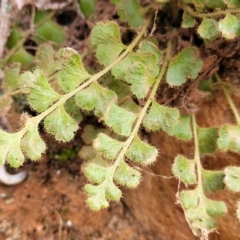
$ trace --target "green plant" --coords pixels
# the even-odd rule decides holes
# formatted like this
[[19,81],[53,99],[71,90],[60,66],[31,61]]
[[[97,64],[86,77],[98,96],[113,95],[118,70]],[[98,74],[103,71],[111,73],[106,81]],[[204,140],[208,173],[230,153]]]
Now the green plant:
[[[87,203],[92,210],[98,210],[108,207],[110,201],[118,201],[122,196],[121,185],[130,188],[136,188],[141,180],[141,174],[133,165],[138,164],[144,166],[154,164],[158,155],[158,150],[141,139],[141,127],[148,131],[155,131],[162,130],[170,135],[186,141],[194,139],[195,153],[193,160],[181,155],[176,156],[172,169],[174,176],[187,185],[195,186],[188,190],[181,190],[178,195],[178,199],[184,210],[186,218],[194,234],[203,238],[216,229],[217,225],[215,217],[221,216],[228,211],[224,202],[210,199],[205,195],[209,192],[213,193],[226,187],[234,192],[240,192],[240,167],[228,167],[221,171],[212,171],[203,169],[200,158],[200,154],[213,154],[216,149],[240,152],[240,118],[237,110],[229,95],[230,90],[223,84],[218,75],[213,76],[222,88],[228,102],[235,116],[237,124],[233,125],[226,124],[219,129],[215,128],[203,128],[197,125],[194,114],[190,112],[186,115],[181,115],[178,109],[158,103],[156,97],[161,88],[161,84],[164,79],[172,87],[178,87],[197,78],[203,65],[197,47],[187,47],[175,54],[174,49],[174,31],[168,31],[169,40],[164,49],[160,50],[155,43],[155,39],[145,35],[152,23],[154,10],[161,8],[169,9],[175,1],[160,1],[154,2],[144,9],[137,0],[117,1],[118,12],[121,20],[128,23],[132,28],[141,28],[129,45],[123,44],[119,27],[116,22],[97,23],[91,32],[91,46],[95,49],[96,57],[103,69],[91,75],[83,65],[81,56],[74,50],[70,48],[60,49],[54,56],[51,47],[47,45],[50,55],[40,57],[50,59],[51,63],[50,67],[43,62],[33,72],[29,71],[24,72],[14,84],[14,90],[18,89],[27,96],[30,107],[39,113],[36,117],[27,116],[22,124],[22,129],[15,133],[6,133],[0,129],[0,164],[7,162],[14,167],[19,167],[24,161],[25,157],[35,161],[39,159],[46,149],[46,145],[39,135],[38,128],[39,123],[43,121],[46,131],[60,141],[70,141],[78,129],[78,124],[82,118],[83,112],[95,115],[106,127],[102,129],[94,129],[90,127],[83,137],[86,144],[80,151],[80,156],[86,160],[82,169],[90,182],[83,188],[87,195]],[[198,33],[205,41],[216,39],[221,33],[224,38],[230,39],[240,35],[239,1],[194,1],[187,0],[177,2],[183,11],[182,27],[191,27],[198,24]],[[11,78],[6,75],[6,81],[9,85]],[[48,78],[52,72],[56,72],[53,78]],[[14,77],[18,75],[20,70],[16,70]],[[239,202],[237,213],[239,218]],[[206,8],[212,11],[205,12]],[[72,114],[78,112],[77,116]],[[91,138],[93,142],[91,147]]]

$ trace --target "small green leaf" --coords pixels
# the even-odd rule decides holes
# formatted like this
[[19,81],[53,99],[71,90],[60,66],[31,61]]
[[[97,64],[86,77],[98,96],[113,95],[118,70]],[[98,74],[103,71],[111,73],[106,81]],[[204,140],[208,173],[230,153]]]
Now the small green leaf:
[[21,148],[28,158],[29,158],[34,161],[40,159],[43,152],[44,153],[46,149],[46,146],[44,142],[39,135],[38,130],[38,125],[33,125],[27,132],[24,136],[21,141]]
[[91,33],[91,44],[94,46],[96,46],[100,44],[105,44],[108,42],[112,42],[121,43],[121,37],[119,28],[116,22],[109,22],[105,23],[101,22],[98,22],[94,27]]
[[202,22],[198,28],[198,32],[200,36],[204,39],[213,40],[217,38],[218,34],[218,22],[216,20],[208,18],[204,18]]
[[[53,42],[59,45],[63,45],[67,38],[67,36],[63,28],[64,27],[62,27],[50,19],[38,26],[35,30],[35,34],[33,38],[34,40],[37,44],[40,44],[44,42],[49,41]],[[46,17],[49,13],[42,14],[45,12],[36,11],[34,23],[38,23],[40,22],[42,18]]]
[[[60,98],[60,95],[52,89],[46,78],[43,73],[40,70],[36,69],[33,74],[35,79],[37,79],[32,82],[31,81],[32,86],[30,92],[28,96],[28,100],[31,107],[35,110],[39,112],[42,112],[49,108],[50,105]],[[24,79],[27,80],[25,77],[27,76],[25,74]],[[32,74],[28,74],[27,78],[28,77]]]
[[112,160],[113,159],[117,156],[118,153],[123,146],[123,143],[122,143],[107,136],[106,134],[100,133],[94,141],[93,143],[93,147],[100,153],[105,157]]
[[122,193],[120,189],[111,181],[107,183],[106,190],[106,196],[108,200],[117,201],[119,201],[122,196]]
[[[128,72],[129,68],[139,63],[143,64],[148,71],[151,77],[154,78],[158,75],[159,71],[159,67],[161,63],[162,58],[162,54],[161,54],[156,46],[151,42],[144,40],[139,45],[139,49],[135,52],[129,53],[127,57],[126,57],[116,65],[113,67],[111,71],[114,77],[117,79],[123,80],[125,76]],[[132,81],[130,80],[124,79],[126,80],[124,81]]]
[[47,75],[54,73],[56,71],[57,65],[55,62],[54,57],[54,50],[51,44],[47,43],[45,43],[38,46],[35,59],[36,59],[36,63],[38,67],[39,68]]
[[132,125],[136,118],[136,116],[135,114],[124,109],[120,107],[115,104],[113,104],[109,110],[109,111],[105,117],[104,116],[105,124],[109,127],[110,127],[118,134],[124,136],[129,136],[131,133]]
[[14,63],[9,65],[4,68],[4,77],[2,83],[2,87],[3,89],[8,91],[12,91],[16,90],[19,86],[18,79],[21,67],[21,65],[18,61],[18,63]]
[[11,63],[20,62],[21,64],[22,69],[25,70],[29,68],[33,65],[34,61],[34,59],[33,55],[30,54],[21,46],[9,59],[8,63]]
[[37,80],[36,75],[28,71],[24,72],[24,73],[20,75],[19,80],[19,85],[21,89],[22,93],[29,93],[31,88]]
[[143,125],[147,130],[154,131],[162,129],[162,130],[166,132],[171,131],[171,130],[178,122],[179,116],[179,112],[176,108],[172,108],[161,105],[160,106],[157,102],[153,101],[149,113],[145,116],[143,121]]
[[144,64],[150,72],[154,78],[155,77],[159,74],[159,68],[162,62],[162,54],[159,50],[157,46],[151,42],[146,40],[144,40],[140,42],[139,47],[136,54],[136,58],[139,53],[141,53],[140,57],[141,56],[142,56],[140,62]]
[[200,153],[205,154],[213,154],[217,147],[218,129],[213,127],[214,128],[202,128],[198,127],[198,133],[199,145],[199,149]]
[[126,153],[126,156],[131,160],[135,162],[143,165],[147,165],[151,164],[156,161],[157,155],[158,157],[158,152],[156,148],[140,140],[139,137],[136,136],[128,149]]
[[86,163],[84,167],[83,166],[83,171],[86,176],[87,177],[89,181],[99,184],[103,182],[106,177],[107,173],[107,169],[104,167],[100,166],[95,163],[89,162],[91,163]]
[[123,186],[125,186],[129,188],[135,188],[139,185],[141,178],[141,173],[136,170],[123,161],[122,160],[117,169],[117,170],[114,175],[114,180],[119,184]]
[[5,132],[0,129],[0,153],[1,151],[0,158],[0,164],[3,165],[6,161],[13,167],[18,167],[22,165],[24,161],[24,156],[21,150],[20,146],[20,142],[23,135],[23,132],[13,133],[10,134]]
[[227,151],[228,150],[234,151],[238,153],[240,152],[240,127],[236,125],[237,126],[226,124],[224,124],[219,131],[219,137],[217,141],[218,148],[223,151]]
[[172,86],[179,86],[186,82],[188,78],[189,79],[195,79],[200,71],[202,67],[202,62],[199,58],[199,53],[196,47],[188,47],[181,51],[177,56],[172,59],[169,65],[166,78],[167,82]]
[[82,121],[83,117],[82,113],[78,106],[77,106],[74,98],[71,98],[67,100],[64,105],[66,112],[78,123],[80,123]]
[[168,134],[171,136],[174,136],[179,139],[183,140],[187,140],[187,141],[192,139],[191,121],[191,117],[190,115],[186,115],[184,116],[180,116],[179,119],[178,123],[171,129],[168,130]]
[[105,190],[104,185],[95,186],[90,184],[86,184],[88,185],[85,185],[84,190],[90,197],[88,198],[86,202],[90,208],[91,210],[98,211],[103,208],[107,208],[109,205],[109,204],[106,198],[105,194]]
[[46,117],[44,121],[44,125],[47,132],[54,135],[57,140],[62,141],[69,141],[74,137],[74,133],[78,130],[78,124],[69,116],[65,110],[63,105],[60,105],[60,106]]
[[194,160],[190,160],[186,158],[182,155],[178,155],[175,159],[173,164],[172,167],[172,171],[174,175],[182,181],[187,184],[195,184],[197,181],[195,169],[195,162]]
[[129,25],[134,28],[138,27],[142,25],[144,21],[144,12],[140,5],[139,1],[137,0],[122,0],[124,1],[120,1],[117,6],[118,8],[118,13],[122,22],[128,22]]
[[58,59],[59,71],[58,76],[59,80],[59,84],[62,90],[66,91],[64,92],[69,92],[73,90],[77,87],[85,80],[90,77],[90,76],[85,69],[82,62],[81,57],[78,53],[78,52],[70,48],[63,48],[58,51],[56,55],[57,61]]
[[125,45],[121,44],[123,43],[113,42],[107,42],[104,44],[99,44],[97,47],[96,56],[100,63],[106,66],[110,65],[119,55],[125,48]]
[[121,37],[120,32],[118,25],[114,22],[110,22],[104,23],[100,22],[95,25],[95,26],[92,31],[91,36],[91,44],[95,47],[97,48],[96,53],[96,55],[98,59],[102,64],[106,66],[112,63],[117,57],[126,47],[121,41]]
[[180,192],[180,199],[184,209],[195,208],[197,207],[198,203],[198,194],[197,187],[196,189],[190,190],[184,190]]
[[234,192],[240,192],[240,167],[227,167],[226,169],[225,167],[224,174],[225,172],[224,182],[228,189]]
[[151,87],[155,80],[151,75],[143,64],[139,62],[131,66],[128,70],[124,78],[124,79],[127,83],[131,84],[131,90],[134,95],[136,95],[137,98],[142,99],[140,98],[145,98],[149,91]]
[[231,14],[227,14],[224,19],[220,20],[218,25],[219,29],[221,32],[223,37],[227,39],[232,39],[236,37],[238,35],[240,35],[240,19],[237,17]]
[[226,204],[222,201],[210,200],[212,199],[205,198],[205,203],[207,214],[212,217],[216,217],[224,215],[226,212],[227,214],[227,209]]
[[6,45],[9,49],[13,48],[19,41],[22,37],[22,32],[18,27],[14,26],[11,28],[11,32],[9,37],[8,38]]
[[86,18],[88,18],[94,14],[95,12],[96,7],[97,3],[97,1],[95,0],[78,0],[78,4],[79,2],[81,12],[83,13]]
[[205,192],[209,192],[210,193],[215,192],[219,190],[224,189],[224,181],[223,183],[224,176],[224,172],[222,171],[212,171],[203,169],[202,171],[202,175],[203,187]]
[[116,102],[117,98],[116,94],[112,91],[108,90],[108,89],[101,86],[97,83],[93,83],[87,88],[80,92],[76,94],[75,98],[76,102],[79,107],[88,111],[91,111],[95,109],[94,113],[99,117],[101,117],[108,112],[112,104]]
[[182,19],[182,22],[181,27],[184,28],[190,28],[194,26],[196,22],[195,23],[195,19],[190,16],[186,11],[184,11]]

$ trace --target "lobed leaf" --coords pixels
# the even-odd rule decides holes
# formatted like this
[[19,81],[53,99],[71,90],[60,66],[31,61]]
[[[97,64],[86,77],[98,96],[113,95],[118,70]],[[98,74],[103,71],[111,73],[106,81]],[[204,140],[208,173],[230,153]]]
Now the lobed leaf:
[[98,211],[103,208],[107,208],[109,205],[109,204],[106,198],[105,194],[105,190],[104,185],[100,185],[96,186],[90,184],[86,184],[88,185],[85,185],[84,190],[89,196],[86,202],[90,208],[91,210]]
[[126,47],[121,43],[109,42],[104,43],[106,44],[101,44],[97,46],[96,55],[96,56],[100,63],[106,66],[110,65],[119,55]]
[[131,167],[126,163],[122,160],[119,165],[114,175],[114,180],[119,184],[123,186],[125,186],[129,188],[136,188],[139,184],[141,179],[141,175],[140,172]]
[[197,189],[189,190],[184,190],[180,192],[180,200],[184,209],[195,208],[197,207],[198,203],[198,189],[196,188]]
[[225,173],[224,182],[228,189],[234,192],[240,192],[240,167],[237,167],[232,166],[225,168],[224,173]]
[[100,184],[101,183],[105,180],[107,173],[107,168],[101,166],[91,162],[90,163],[86,163],[84,167],[83,166],[83,171],[86,176],[88,179],[90,181],[94,183]]
[[104,117],[105,124],[109,127],[110,127],[118,134],[124,136],[128,136],[131,134],[132,126],[136,118],[136,116],[135,114],[124,109],[120,107],[115,104],[113,104],[107,113]]
[[78,53],[78,52],[70,48],[62,48],[64,49],[60,49],[57,53],[56,56],[58,63],[59,68],[58,79],[59,86],[66,92],[69,92],[73,90],[78,87],[81,83],[91,76],[88,73],[85,69],[82,62],[81,57]]
[[194,18],[189,15],[185,10],[182,17],[182,21],[181,26],[183,28],[190,28],[194,26],[196,22]]
[[28,71],[24,72],[24,73],[20,75],[19,80],[19,85],[21,89],[22,93],[30,93],[30,90],[34,84],[37,80],[36,75],[30,72],[31,71]]
[[200,71],[202,67],[202,62],[199,58],[199,53],[196,47],[188,47],[183,50],[175,57],[171,60],[168,68],[167,73],[166,79],[168,83],[172,86],[179,86],[186,82],[188,78],[189,79],[195,79]]
[[34,23],[38,26],[37,27],[35,30],[33,40],[38,44],[40,44],[47,41],[54,42],[54,43],[59,45],[63,45],[67,38],[67,36],[63,28],[64,27],[62,27],[50,19],[46,21],[42,24],[37,25],[42,19],[46,18],[49,16],[49,12],[40,11],[36,11],[35,16]]
[[2,81],[2,88],[7,91],[12,91],[16,90],[19,86],[18,79],[21,67],[21,63],[17,62],[9,65],[4,68],[4,77]]
[[104,23],[100,22],[95,25],[95,26],[92,31],[91,36],[91,44],[95,47],[97,48],[96,53],[96,55],[99,61],[105,66],[106,66],[112,63],[117,57],[126,47],[124,44],[122,44],[120,32],[118,25],[114,22],[110,22]]
[[227,209],[226,204],[222,201],[210,200],[212,199],[205,198],[205,202],[206,210],[207,214],[212,217],[216,217],[224,215],[226,212],[227,214]]
[[144,12],[138,0],[122,0],[124,1],[120,1],[117,6],[118,8],[118,14],[120,17],[121,21],[126,22],[132,27],[135,28],[140,26],[143,25],[144,19]]
[[119,201],[122,196],[122,193],[120,189],[111,181],[109,181],[108,183],[107,181],[106,190],[106,195],[107,199],[111,201],[111,200],[115,201]]
[[123,143],[111,138],[105,134],[103,133],[99,133],[97,137],[93,142],[93,147],[101,154],[105,157],[112,160],[115,159],[118,153],[123,146]]
[[46,146],[44,142],[41,138],[38,131],[38,125],[36,124],[29,128],[27,132],[24,136],[21,141],[21,148],[28,158],[34,161],[40,159],[43,152],[44,153],[46,149]]
[[0,158],[0,165],[2,165],[7,161],[11,166],[16,168],[17,167],[21,166],[24,161],[24,156],[21,150],[20,146],[20,142],[23,135],[23,133],[22,132],[14,133],[7,133],[0,129],[0,153],[1,151]]
[[[42,112],[48,109],[50,105],[60,98],[60,95],[52,89],[45,76],[39,69],[35,70],[33,74],[35,79],[31,81],[32,86],[30,90],[30,92],[28,96],[28,101],[31,107],[35,110],[39,112]],[[27,74],[25,75],[24,76],[24,81],[27,81],[28,77],[32,74]]]
[[20,46],[9,59],[8,62],[9,63],[13,63],[20,62],[22,70],[24,70],[28,69],[33,66],[34,60],[34,59],[33,55],[32,55],[25,50],[23,46]]
[[172,167],[172,171],[175,177],[179,178],[182,181],[187,184],[193,184],[197,183],[197,179],[195,169],[195,160],[190,160],[186,158],[182,155],[178,155],[175,159],[173,164]]
[[48,133],[54,135],[57,140],[66,142],[71,140],[74,136],[74,134],[77,130],[78,128],[78,124],[69,116],[65,110],[63,105],[60,105],[60,106],[47,116],[44,121],[44,126]]
[[54,50],[51,44],[47,43],[44,43],[38,46],[36,54],[35,59],[37,66],[45,73],[43,74],[49,75],[55,72],[57,68],[57,63],[55,62],[54,55]]
[[218,148],[223,151],[231,150],[232,151],[240,153],[240,127],[236,125],[237,126],[226,124],[224,124],[219,131],[219,137],[217,141]]
[[168,130],[168,134],[171,136],[174,136],[179,139],[183,140],[187,140],[187,141],[192,139],[191,119],[191,117],[190,115],[186,115],[184,116],[180,116],[179,119],[178,123],[174,126],[173,127],[173,128]]
[[202,169],[202,177],[203,187],[205,192],[212,193],[225,188],[224,184],[223,180],[224,178],[224,172],[222,171],[213,171]]
[[220,20],[218,25],[219,29],[221,32],[223,37],[227,39],[231,39],[235,38],[235,37],[240,35],[240,19],[237,17],[231,14],[227,14],[224,19]]
[[78,106],[77,106],[74,98],[71,98],[67,100],[64,105],[66,112],[78,123],[80,123],[82,121],[83,117],[83,115],[81,111]]
[[129,68],[124,78],[124,79],[127,83],[131,84],[131,90],[134,95],[136,95],[137,98],[142,99],[140,98],[145,98],[149,91],[155,80],[148,71],[145,66],[141,63],[136,63]]
[[78,3],[80,7],[81,12],[83,13],[86,18],[88,18],[92,16],[95,12],[96,7],[97,3],[97,1],[95,0],[78,0]]
[[202,22],[198,28],[198,30],[197,30],[199,34],[203,39],[214,40],[217,38],[218,34],[218,22],[214,19],[208,18],[204,18]]
[[138,136],[136,136],[128,149],[126,153],[126,155],[130,160],[143,165],[147,165],[151,164],[156,161],[157,155],[158,157],[158,152],[156,148],[140,140]]
[[113,103],[117,102],[117,97],[115,93],[101,86],[97,83],[93,83],[87,88],[80,92],[76,94],[75,98],[76,102],[79,107],[88,111],[91,111],[95,109],[94,114],[99,117],[103,117],[109,110]]
[[151,77],[154,78],[158,75],[159,71],[159,67],[162,59],[162,55],[154,44],[151,42],[145,40],[140,43],[139,48],[136,52],[129,53],[127,57],[126,57],[113,67],[111,71],[113,76],[117,79],[128,81],[131,81],[127,79],[126,80],[125,76],[131,66],[135,65],[139,63],[143,64],[149,72]]
[[199,148],[200,153],[205,154],[213,154],[217,147],[218,132],[218,129],[214,127],[212,128],[202,128],[198,127],[197,132],[198,130]]
[[161,105],[160,106],[157,102],[153,101],[149,113],[144,117],[143,121],[143,125],[147,130],[154,131],[162,129],[162,130],[166,132],[170,131],[170,133],[172,129],[178,122],[179,116],[179,112],[176,108],[172,108]]

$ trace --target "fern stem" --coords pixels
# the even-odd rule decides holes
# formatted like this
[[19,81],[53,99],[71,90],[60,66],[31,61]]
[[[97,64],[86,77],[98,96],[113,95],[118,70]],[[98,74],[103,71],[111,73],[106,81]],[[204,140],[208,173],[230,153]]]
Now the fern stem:
[[196,163],[197,171],[198,184],[197,187],[200,201],[203,198],[204,194],[203,188],[202,175],[202,169],[203,171],[202,165],[200,160],[199,145],[197,130],[197,125],[195,115],[192,114],[192,124],[194,139],[194,150],[195,148],[194,155],[194,159]]
[[79,92],[80,91],[87,87],[94,82],[98,80],[108,72],[117,64],[130,53],[140,40],[146,31],[150,23],[150,19],[147,19],[143,27],[136,37],[133,41],[119,57],[115,59],[115,61],[98,73],[92,76],[84,83],[77,88],[67,94],[63,95],[59,100],[48,109],[39,115],[34,118],[39,122],[53,111],[62,104],[63,104],[69,99]]
[[222,82],[218,74],[215,74],[215,76],[218,82],[220,83],[224,94],[231,109],[234,115],[236,121],[239,126],[240,126],[240,117],[237,109],[229,94],[227,90],[223,84],[221,84]]
[[[162,80],[167,68],[171,52],[171,48],[172,44],[170,40],[168,43],[166,56],[165,58],[159,74],[157,77],[153,87],[151,91],[151,93],[146,103],[142,109],[140,113],[136,123],[131,134],[126,141],[125,141],[122,149],[118,155],[117,159],[111,167],[111,173],[109,177],[113,177],[113,175],[119,165],[121,161],[124,161],[124,156],[127,150],[132,142],[134,138],[137,134],[139,130],[142,123],[144,117],[148,109],[152,102],[155,97],[157,90],[161,81]],[[107,179],[106,177],[106,181],[107,183]]]
[[228,14],[228,13],[232,14],[236,13],[240,13],[240,9],[234,9],[222,10],[218,10],[214,12],[208,13],[199,13],[195,12],[192,8],[186,5],[184,5],[182,6],[184,10],[188,12],[191,16],[198,18],[216,17],[220,17],[220,16]]

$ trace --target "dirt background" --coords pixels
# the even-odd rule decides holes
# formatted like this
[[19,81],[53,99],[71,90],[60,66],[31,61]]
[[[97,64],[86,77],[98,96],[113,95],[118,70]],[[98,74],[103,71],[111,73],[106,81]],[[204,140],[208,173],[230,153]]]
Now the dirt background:
[[[21,168],[28,171],[28,178],[22,183],[16,186],[5,186],[0,183],[0,240],[25,240],[53,240],[57,239],[80,240],[178,240],[196,240],[189,228],[180,205],[176,203],[176,194],[178,190],[178,182],[171,175],[171,165],[176,154],[180,153],[189,157],[193,156],[193,143],[182,142],[168,136],[162,132],[147,135],[150,142],[161,151],[156,164],[150,168],[142,169],[143,175],[143,181],[138,189],[129,191],[124,189],[124,196],[121,202],[111,204],[109,209],[93,212],[88,209],[85,203],[85,197],[82,190],[86,180],[80,169],[83,160],[76,154],[66,161],[60,159],[64,149],[70,149],[76,152],[82,147],[81,129],[70,144],[60,144],[42,131],[42,136],[49,147],[46,153],[40,161],[35,163],[28,162]],[[216,86],[213,98],[197,90],[198,83],[218,70],[224,80],[239,88],[240,64],[240,39],[229,41],[217,40],[203,48],[203,42],[192,31],[180,29],[176,38],[176,51],[187,46],[194,45],[199,48],[204,62],[204,66],[200,75],[196,82],[189,83],[180,88],[172,89],[163,83],[158,102],[179,107],[182,112],[196,112],[198,124],[202,127],[219,126],[227,122],[234,122],[232,114],[220,90]],[[56,12],[55,18],[58,23],[63,25],[68,34],[68,39],[66,45],[72,47],[81,53],[85,50],[89,40],[89,34],[96,21],[118,20],[114,5],[107,1],[98,1],[96,13],[92,19],[87,20],[82,17],[73,5]],[[209,197],[225,200],[230,211],[227,215],[219,219],[219,233],[211,234],[210,240],[240,240],[240,225],[235,216],[236,201],[239,199],[240,195],[223,190]],[[216,152],[213,157],[202,156],[203,168],[210,169],[221,169],[227,165],[239,165],[239,154]],[[160,16],[161,20],[154,34],[160,45],[166,43],[168,39],[166,35],[166,19],[172,19],[168,16]],[[13,129],[19,128],[16,121],[19,117],[13,109],[6,115]],[[94,64],[94,58],[85,58],[86,63]],[[234,101],[240,109],[239,99],[236,95]],[[84,128],[86,122],[80,127]],[[8,171],[14,172],[13,168]],[[180,189],[185,187],[181,184]]]

